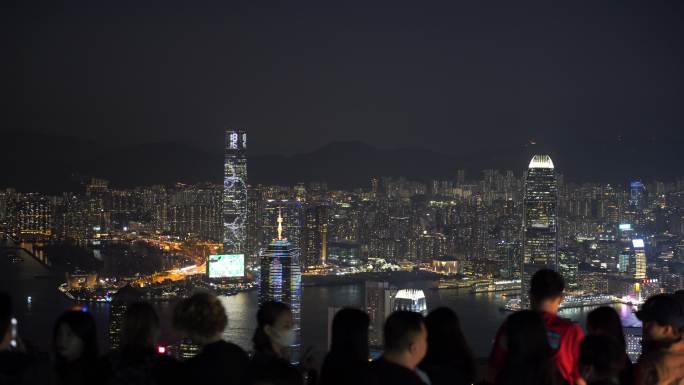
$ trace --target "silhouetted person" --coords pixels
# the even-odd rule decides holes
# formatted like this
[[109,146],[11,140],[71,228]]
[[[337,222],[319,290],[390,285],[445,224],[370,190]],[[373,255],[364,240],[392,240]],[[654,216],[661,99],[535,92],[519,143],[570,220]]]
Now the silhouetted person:
[[458,317],[454,311],[445,307],[441,307],[429,313],[425,320],[428,336],[428,349],[425,357],[419,366],[428,376],[432,385],[444,385],[448,384],[457,385],[474,383],[476,376],[476,368],[474,358],[462,332]]
[[288,305],[275,301],[269,301],[262,304],[257,312],[257,326],[253,337],[254,353],[250,363],[250,376],[254,385],[275,385],[304,384],[304,378],[300,371],[289,362],[288,349],[294,342],[295,337],[292,313]]
[[505,322],[506,332],[506,347],[507,353],[503,365],[496,378],[496,385],[550,385],[562,383],[561,379],[553,359],[553,351],[549,343],[547,332],[543,319],[539,312],[524,310],[510,315]]
[[107,380],[105,376],[106,372],[99,357],[96,335],[96,326],[92,315],[84,309],[66,311],[55,322],[53,338],[55,351],[54,356],[54,366],[56,377],[56,383],[66,385],[75,385],[99,383]]
[[406,311],[395,311],[386,320],[384,328],[384,354],[369,365],[367,377],[365,383],[369,385],[391,385],[395,384],[410,385],[425,385],[416,371],[418,365],[423,359],[427,351],[427,330],[422,316],[417,313]]
[[115,352],[110,355],[110,362],[112,373],[109,385],[146,384],[172,384],[178,382],[179,368],[177,362],[169,356],[160,354],[157,349],[157,343],[160,333],[160,323],[157,313],[149,303],[143,302],[137,302],[129,305],[126,311],[121,332],[121,348],[119,352]]
[[620,347],[622,352],[623,368],[618,379],[621,385],[631,385],[633,381],[633,365],[626,351],[626,342],[623,327],[619,316],[616,310],[611,307],[603,306],[592,311],[588,314],[587,323],[588,334],[596,336],[607,336],[613,338]]
[[[531,309],[541,314],[547,331],[548,341],[552,349],[554,358],[559,371],[565,381],[572,385],[581,377],[578,370],[579,353],[581,341],[584,337],[584,333],[581,327],[569,320],[557,316],[562,299],[565,286],[563,278],[557,272],[547,269],[541,269],[531,277],[529,294]],[[506,359],[508,352],[506,341],[506,328],[504,324],[497,333],[489,359],[486,377],[487,382],[493,382]]]
[[357,384],[363,380],[365,371],[369,362],[368,330],[370,321],[369,315],[358,309],[345,308],[337,312],[333,320],[331,334],[332,334],[330,351],[325,358],[321,371],[320,385],[334,385]]
[[621,385],[620,375],[625,367],[625,357],[624,346],[620,344],[618,340],[608,334],[590,335],[585,338],[581,344],[580,363],[579,368],[583,378],[587,385]]
[[643,352],[636,365],[635,372],[635,385],[644,385],[661,384],[665,385],[676,384],[684,384],[684,306],[674,295],[660,294],[649,298],[636,314],[643,324],[643,336],[642,342]]
[[201,347],[199,354],[186,361],[182,366],[182,383],[197,385],[211,384],[234,385],[248,384],[248,375],[247,371],[248,357],[244,351],[236,345],[223,340],[223,334],[227,326],[228,320],[225,309],[217,297],[208,293],[197,293],[188,298],[181,300],[174,309],[173,322],[175,327]]

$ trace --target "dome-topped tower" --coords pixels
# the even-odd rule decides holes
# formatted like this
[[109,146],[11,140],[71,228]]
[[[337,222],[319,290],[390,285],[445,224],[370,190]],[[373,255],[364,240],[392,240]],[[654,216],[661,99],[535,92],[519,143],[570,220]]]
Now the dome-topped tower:
[[552,161],[550,156],[548,155],[534,155],[532,159],[529,164],[529,169],[536,168],[546,168],[553,169],[554,167],[553,161]]

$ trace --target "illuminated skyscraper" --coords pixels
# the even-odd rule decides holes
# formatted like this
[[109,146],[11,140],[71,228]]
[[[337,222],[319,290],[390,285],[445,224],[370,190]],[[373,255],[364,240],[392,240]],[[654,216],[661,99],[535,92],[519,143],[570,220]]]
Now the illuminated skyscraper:
[[646,266],[647,264],[646,259],[645,248],[645,244],[643,239],[632,239],[632,257],[629,262],[628,271],[631,277],[637,280],[642,280],[646,278]]
[[267,246],[272,240],[277,238],[277,219],[279,215],[282,216],[282,223],[283,231],[292,245],[298,248],[303,248],[303,237],[305,217],[305,212],[304,207],[301,202],[294,200],[275,200],[269,199],[265,201],[263,209],[261,212],[262,216],[261,227],[261,244]]
[[302,295],[301,276],[301,269],[299,259],[299,249],[287,239],[282,237],[282,226],[283,218],[278,216],[278,231],[277,238],[273,240],[264,254],[261,258],[259,294],[259,305],[269,301],[277,301],[282,302],[290,306],[293,316],[295,336],[295,341],[289,348],[290,360],[296,364],[299,360],[301,341],[301,299]]
[[315,204],[306,208],[305,213],[305,220],[303,246],[303,259],[305,269],[318,265],[322,265],[327,263],[327,244],[328,222],[328,205]]
[[387,317],[388,317],[392,310],[391,304],[393,295],[397,292],[394,290],[390,289],[388,282],[365,281],[365,300],[364,307],[370,318],[369,333],[369,344],[371,348],[382,348],[383,344],[383,326]]
[[523,201],[523,227],[522,274],[522,289],[521,296],[525,307],[528,303],[529,283],[532,275],[539,269],[546,268],[557,269],[558,263],[558,198],[557,179],[553,163],[549,155],[535,155],[530,162],[525,181]]
[[223,235],[224,253],[244,253],[246,249],[247,191],[247,162],[246,155],[247,135],[245,129],[227,129],[225,139],[224,178],[223,201]]
[[118,290],[112,297],[112,300],[109,307],[109,337],[110,349],[115,350],[120,348],[121,337],[120,336],[127,309],[130,304],[141,300],[142,294],[139,290],[128,285],[126,285]]
[[558,271],[563,277],[565,281],[566,293],[573,294],[578,290],[579,276],[578,278],[579,270],[579,264],[577,258],[575,249],[566,248],[558,250]]
[[221,223],[221,206],[222,190],[211,185],[198,185],[179,188],[171,196],[170,194],[168,216],[171,234],[183,236],[195,236],[205,240],[220,241],[222,228]]
[[260,248],[262,247],[261,238],[261,233],[264,222],[263,221],[264,203],[262,186],[249,186],[248,195],[247,238],[247,253],[249,256],[249,261],[250,265],[257,265]]
[[397,292],[394,298],[392,309],[395,311],[410,311],[420,313],[425,317],[427,314],[427,304],[425,295],[422,289],[402,289]]
[[15,221],[15,235],[21,239],[47,239],[52,236],[53,222],[53,211],[51,201],[45,197],[38,194],[26,194],[17,200],[13,221]]
[[639,209],[643,209],[645,199],[646,191],[645,187],[641,181],[634,181],[630,183],[630,204],[632,208]]

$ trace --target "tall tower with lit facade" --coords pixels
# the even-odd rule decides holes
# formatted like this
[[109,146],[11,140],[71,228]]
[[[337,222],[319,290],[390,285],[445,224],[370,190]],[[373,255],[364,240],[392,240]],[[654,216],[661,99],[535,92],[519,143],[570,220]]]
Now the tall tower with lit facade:
[[318,265],[324,265],[327,261],[327,243],[328,221],[328,206],[321,204],[314,204],[306,208],[305,213],[305,220],[303,246],[303,261],[305,269]]
[[247,161],[246,156],[247,134],[245,129],[227,129],[225,137],[224,176],[223,199],[223,235],[224,253],[245,253],[246,249],[247,196]]
[[293,316],[293,325],[295,332],[295,340],[289,349],[290,359],[294,364],[299,361],[301,342],[301,300],[302,294],[300,258],[299,249],[283,236],[283,218],[279,215],[277,221],[278,225],[277,238],[272,241],[261,258],[260,269],[259,301],[260,305],[268,301],[277,301],[282,302],[290,306]]
[[521,294],[523,306],[529,305],[528,295],[531,276],[540,269],[545,268],[558,269],[558,194],[557,179],[553,163],[549,155],[535,155],[530,162],[525,181],[523,201],[523,229],[522,265],[521,269],[522,277],[522,290]]

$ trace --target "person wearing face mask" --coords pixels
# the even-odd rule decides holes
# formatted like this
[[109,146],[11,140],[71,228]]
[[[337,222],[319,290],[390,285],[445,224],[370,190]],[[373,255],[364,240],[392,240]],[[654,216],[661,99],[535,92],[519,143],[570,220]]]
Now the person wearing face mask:
[[173,321],[175,327],[201,347],[200,353],[185,362],[181,369],[180,379],[177,383],[199,385],[244,385],[248,383],[247,368],[249,362],[247,354],[238,346],[223,340],[223,334],[227,326],[228,320],[225,309],[217,297],[208,293],[196,293],[190,297],[182,300],[177,304],[174,310]]
[[659,294],[649,298],[636,313],[637,317],[643,324],[643,338],[642,342],[643,352],[636,365],[634,385],[671,384],[684,384],[684,306],[676,296],[668,294]]
[[252,385],[283,384],[304,384],[303,376],[299,370],[288,361],[288,349],[294,342],[293,318],[290,308],[286,304],[275,301],[269,301],[262,304],[257,313],[257,326],[253,337],[254,353],[250,363],[250,376]]
[[426,385],[417,371],[418,364],[423,360],[427,351],[427,330],[422,315],[408,311],[396,311],[387,318],[384,329],[384,354],[369,365],[364,383],[368,385],[392,385],[396,384],[409,385]]
[[96,327],[92,315],[84,309],[74,309],[62,314],[55,323],[53,334],[54,352],[54,363],[55,383],[62,385],[76,385],[98,383],[102,381],[103,366],[99,358],[96,337]]

